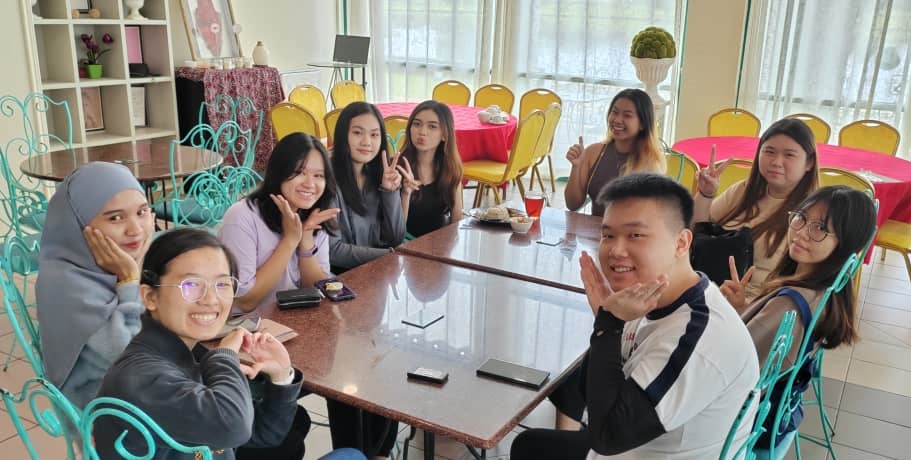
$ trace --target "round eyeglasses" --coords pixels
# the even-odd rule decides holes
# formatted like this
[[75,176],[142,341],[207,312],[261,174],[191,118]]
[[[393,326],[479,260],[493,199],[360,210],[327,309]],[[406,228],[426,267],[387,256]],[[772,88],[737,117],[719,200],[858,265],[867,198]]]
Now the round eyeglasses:
[[808,235],[811,240],[817,242],[822,242],[830,233],[825,227],[823,223],[816,221],[808,222],[807,216],[798,211],[788,212],[789,218],[789,225],[791,229],[798,231],[802,229],[806,226]]
[[233,300],[235,296],[235,292],[238,281],[236,277],[227,276],[218,278],[212,281],[196,277],[185,278],[179,284],[159,284],[155,287],[176,287],[180,288],[181,294],[186,301],[191,302],[196,302],[203,298],[207,293],[209,286],[212,286],[217,297],[223,300]]

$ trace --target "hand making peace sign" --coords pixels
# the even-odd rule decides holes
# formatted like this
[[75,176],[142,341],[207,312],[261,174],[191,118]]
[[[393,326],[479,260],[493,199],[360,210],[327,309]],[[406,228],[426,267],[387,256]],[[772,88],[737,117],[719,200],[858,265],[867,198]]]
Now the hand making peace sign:
[[402,182],[402,177],[396,168],[400,155],[399,153],[395,155],[390,162],[389,154],[384,148],[381,153],[382,154],[383,172],[381,186],[384,190],[390,191],[394,191],[398,190]]
[[404,194],[408,195],[420,189],[421,185],[421,182],[415,179],[410,163],[406,157],[401,157],[404,165],[396,165],[396,168],[401,175],[403,180],[402,184],[403,188],[402,190]]
[[716,165],[716,146],[713,144],[709,163],[706,167],[699,170],[697,174],[697,189],[700,194],[708,198],[714,198],[719,186],[719,179],[721,174],[728,165],[730,158],[719,165]]
[[724,281],[720,288],[721,292],[730,303],[739,311],[746,307],[745,288],[749,283],[754,272],[755,266],[749,267],[742,277],[739,277],[735,262],[735,258],[729,255],[729,264],[731,279]]
[[578,167],[582,164],[584,160],[584,156],[585,146],[583,142],[583,137],[579,135],[578,143],[571,145],[566,155],[567,160],[574,166]]

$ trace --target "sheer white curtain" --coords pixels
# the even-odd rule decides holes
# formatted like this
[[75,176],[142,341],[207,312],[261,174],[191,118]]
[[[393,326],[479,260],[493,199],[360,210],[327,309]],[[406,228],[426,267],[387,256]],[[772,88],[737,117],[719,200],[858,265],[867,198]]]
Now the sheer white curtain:
[[[801,112],[811,113],[825,119],[832,127],[831,143],[837,143],[838,130],[850,122],[861,119],[875,119],[890,123],[901,131],[903,140],[911,136],[911,122],[905,111],[910,97],[908,72],[911,59],[911,0],[761,0],[753,3],[749,19],[750,35],[746,56],[740,105],[755,112],[762,120],[764,127],[789,114]],[[907,157],[907,144],[904,140],[898,154]]]
[[[636,77],[629,55],[631,39],[639,31],[648,26],[662,27],[672,33],[678,42],[679,53],[682,22],[682,0],[520,0],[521,9],[511,24],[512,57],[511,68],[517,97],[526,90],[542,86],[555,91],[563,100],[563,116],[554,141],[553,158],[558,175],[567,173],[570,167],[563,154],[581,135],[586,144],[603,139],[606,132],[606,112],[612,97],[622,89],[643,86]],[[673,66],[672,72],[659,88],[666,96],[675,83],[677,66]],[[675,113],[671,104],[667,113]]]
[[442,80],[458,79],[473,89],[477,87],[478,75],[483,71],[489,71],[489,65],[482,64],[482,54],[489,58],[489,52],[484,53],[484,43],[488,48],[493,45],[488,37],[485,41],[484,33],[490,33],[490,27],[484,28],[485,20],[490,23],[492,15],[483,13],[491,2],[483,0],[372,0],[371,5],[371,27],[374,38],[373,49],[374,101],[421,101],[430,98],[433,87]]

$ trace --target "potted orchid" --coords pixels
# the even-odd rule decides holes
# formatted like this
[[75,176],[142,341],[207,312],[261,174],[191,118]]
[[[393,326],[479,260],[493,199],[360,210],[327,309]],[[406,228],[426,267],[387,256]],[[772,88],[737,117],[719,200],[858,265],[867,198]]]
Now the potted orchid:
[[[103,48],[94,40],[93,35],[86,34],[82,34],[80,38],[86,48],[86,58],[81,61],[85,67],[89,77],[93,79],[101,78],[103,71],[103,67],[99,60],[102,56],[111,50],[111,48]],[[109,33],[105,33],[102,37],[102,42],[107,45],[114,44],[114,39]]]

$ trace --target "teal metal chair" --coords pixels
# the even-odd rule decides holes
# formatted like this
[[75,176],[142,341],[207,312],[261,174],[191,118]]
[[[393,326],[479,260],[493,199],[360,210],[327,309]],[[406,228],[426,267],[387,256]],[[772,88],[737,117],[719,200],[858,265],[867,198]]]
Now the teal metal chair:
[[[165,445],[179,452],[193,455],[198,459],[213,459],[213,451],[207,446],[190,447],[179,443],[138,407],[120,399],[105,397],[93,399],[83,410],[79,410],[50,382],[40,377],[27,380],[18,395],[4,388],[0,391],[6,411],[12,422],[31,459],[36,460],[40,458],[31,437],[35,430],[26,430],[23,421],[22,406],[28,407],[27,417],[36,422],[43,431],[51,437],[64,439],[67,447],[67,459],[100,460],[99,450],[111,451],[121,458],[132,460],[154,458],[158,445]],[[124,430],[111,446],[99,446],[97,440],[92,437],[94,422],[103,417],[115,417]],[[141,441],[141,445],[126,446],[124,441],[129,431],[140,435],[130,438]],[[76,456],[77,446],[81,446],[81,456]]]
[[[213,228],[219,224],[224,214],[230,206],[255,188],[262,179],[260,175],[251,168],[242,164],[252,135],[250,130],[242,129],[235,121],[226,121],[216,129],[207,124],[198,124],[180,141],[172,141],[170,156],[170,192],[152,206],[157,216],[178,226],[190,225]],[[202,158],[203,170],[185,179],[178,178],[174,172],[177,146],[188,143],[199,148]],[[252,156],[246,156],[252,164]]]
[[[782,373],[782,378],[785,382],[776,414],[769,414],[774,417],[772,426],[777,427],[781,425],[781,421],[790,416],[797,406],[791,398],[802,398],[802,395],[792,395],[792,390],[801,368],[809,361],[812,365],[822,367],[822,354],[821,349],[814,352],[800,355],[795,363]],[[844,264],[833,283],[824,292],[818,305],[826,305],[833,294],[843,289],[851,280],[854,274],[859,268],[861,259],[856,254],[852,254]],[[782,457],[790,446],[790,440],[778,442],[779,433],[771,433],[770,446],[757,446],[756,451],[760,458],[778,459]],[[801,350],[805,347],[812,347],[812,332],[824,308],[817,308],[814,313],[799,345]],[[832,459],[837,459],[832,445],[830,433],[827,426],[823,426],[825,441],[809,439],[827,448]],[[799,441],[802,437],[793,432],[786,436],[794,438],[796,457],[801,460],[800,446]],[[819,384],[818,393],[820,416],[825,424],[827,419],[821,401],[821,383]],[[811,387],[815,388],[811,378]]]
[[[38,243],[27,243],[14,234],[7,239],[3,246],[3,254],[0,258],[0,287],[3,291],[3,311],[7,316],[14,334],[13,348],[18,344],[23,350],[25,357],[38,377],[44,377],[43,362],[40,346],[40,338],[37,324],[31,317],[28,310],[29,306],[14,281],[14,273],[17,273],[17,267],[31,267],[38,253]],[[2,370],[6,371],[12,356],[12,348]]]
[[[212,125],[212,123],[206,123],[206,111],[213,114],[226,116],[228,121],[232,121],[242,128],[248,124],[244,121],[252,118],[252,125],[244,128],[250,132],[249,137],[239,138],[232,143],[225,139],[217,143],[218,151],[226,154],[230,151],[231,155],[225,157],[229,165],[237,165],[252,168],[255,155],[255,150],[261,135],[264,114],[263,110],[256,107],[254,102],[248,97],[233,98],[227,95],[219,94],[211,102],[201,104],[198,119],[198,125],[207,124]],[[217,130],[221,126],[213,126]]]
[[[49,184],[26,175],[20,171],[19,164],[23,161],[37,161],[41,155],[57,150],[72,150],[73,136],[70,110],[67,101],[56,102],[42,93],[30,93],[21,100],[14,96],[8,95],[0,97],[0,116],[12,119],[16,117],[21,124],[22,134],[7,141],[0,149],[0,169],[6,182],[6,187],[0,187],[0,203],[3,209],[0,219],[6,228],[4,237],[13,234],[26,238],[35,236],[43,227],[47,209],[47,199],[45,191]],[[53,132],[42,132],[41,127],[37,122],[37,116],[46,118]]]
[[[756,386],[749,394],[746,401],[737,416],[727,436],[719,460],[737,459],[750,460],[757,458],[754,448],[764,430],[763,425],[769,414],[772,404],[771,400],[772,388],[782,375],[781,370],[782,365],[791,347],[793,340],[792,330],[795,322],[796,312],[788,311],[783,317],[771,346]],[[733,454],[729,454],[732,448],[740,427],[746,423],[752,423],[752,431]],[[756,405],[755,418],[751,420],[746,417]]]

